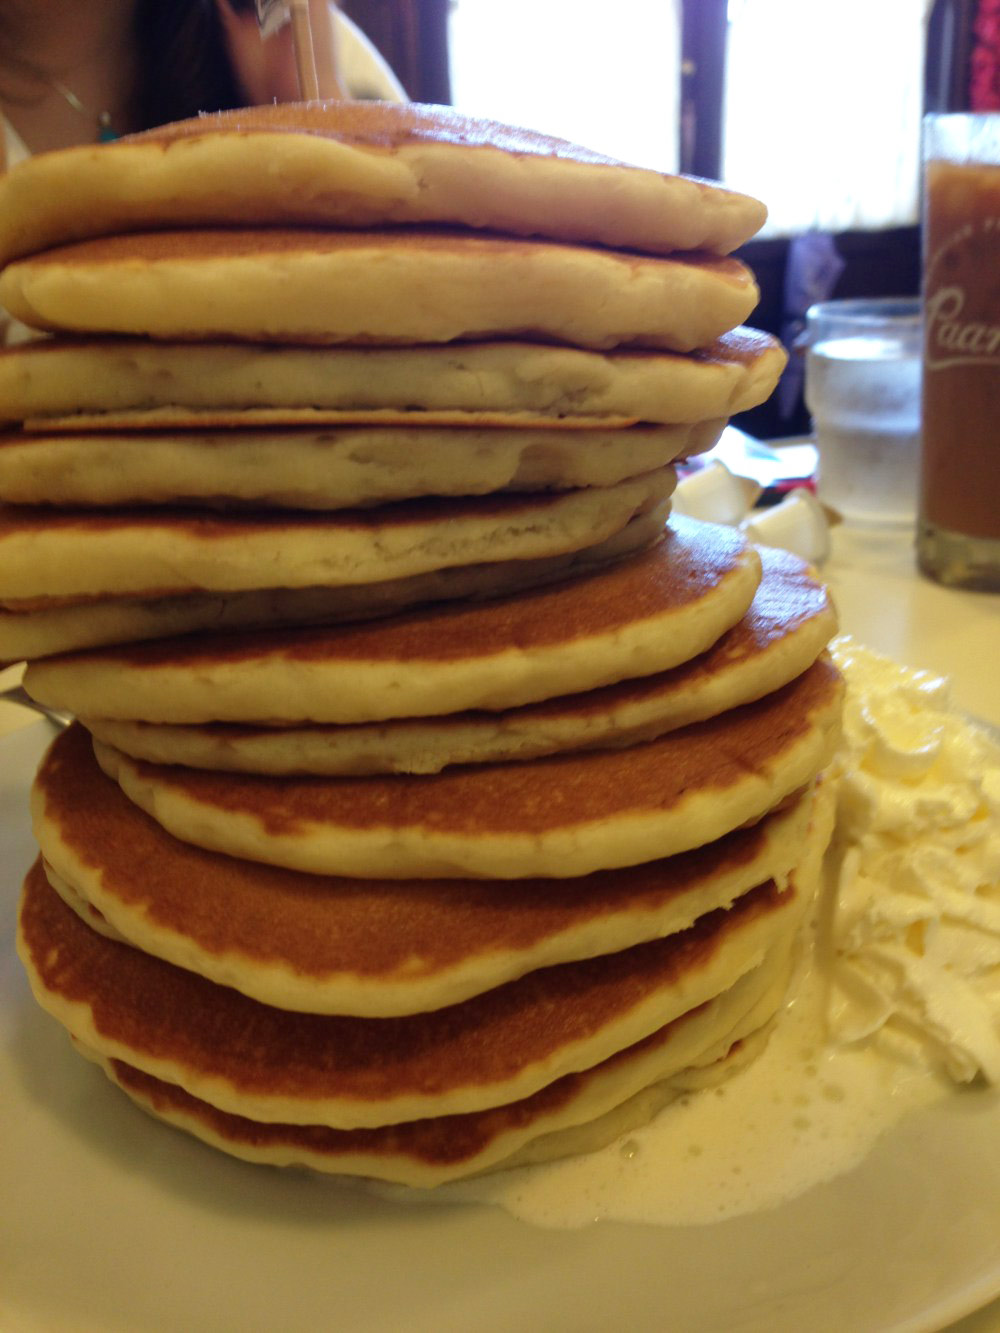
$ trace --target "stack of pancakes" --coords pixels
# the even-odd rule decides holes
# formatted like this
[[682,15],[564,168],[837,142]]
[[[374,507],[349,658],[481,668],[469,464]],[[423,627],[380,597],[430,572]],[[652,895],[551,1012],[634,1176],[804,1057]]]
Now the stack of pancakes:
[[19,945],[38,1000],[136,1102],[237,1156],[423,1185],[590,1147],[642,1121],[678,1092],[725,1076],[758,1051],[782,1001],[831,822],[829,785],[819,779],[837,744],[841,683],[823,651],[836,626],[825,591],[794,556],[752,548],[738,532],[667,517],[676,459],[712,445],[728,415],[768,396],[785,358],[774,340],[740,327],[757,296],[749,271],[726,255],[764,220],[760,204],[716,187],[608,162],[574,147],[430,108],[342,103],[211,116],[108,146],[37,157],[0,182],[0,301],[47,337],[0,354],[0,410],[11,423],[0,443],[0,660],[28,659],[26,689],[79,718],[44,758],[31,797],[41,857],[24,886]]

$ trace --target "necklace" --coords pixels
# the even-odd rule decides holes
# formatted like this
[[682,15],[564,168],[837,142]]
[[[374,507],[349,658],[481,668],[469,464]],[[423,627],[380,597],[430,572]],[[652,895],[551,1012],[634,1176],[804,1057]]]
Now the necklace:
[[[79,114],[89,117],[94,118],[94,113],[82,103],[78,96],[70,89],[58,80],[51,76],[46,76],[49,83],[53,90],[63,97],[66,102]],[[97,142],[109,142],[119,137],[113,128],[111,113],[107,111],[102,111],[96,115],[97,135]]]

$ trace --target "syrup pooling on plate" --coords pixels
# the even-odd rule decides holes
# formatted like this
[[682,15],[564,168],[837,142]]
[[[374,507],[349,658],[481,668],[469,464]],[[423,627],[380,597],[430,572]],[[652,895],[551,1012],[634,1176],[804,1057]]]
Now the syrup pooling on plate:
[[1000,750],[949,706],[946,683],[926,672],[905,668],[842,637],[832,647],[848,686],[837,836],[827,863],[826,883],[787,1002],[762,1056],[719,1087],[685,1095],[667,1106],[651,1124],[595,1154],[460,1184],[435,1192],[436,1200],[492,1202],[525,1221],[553,1227],[579,1227],[600,1219],[695,1226],[775,1206],[858,1166],[884,1132],[912,1111],[955,1095],[953,1083],[996,1081],[992,1052],[1000,1034],[1000,800]]

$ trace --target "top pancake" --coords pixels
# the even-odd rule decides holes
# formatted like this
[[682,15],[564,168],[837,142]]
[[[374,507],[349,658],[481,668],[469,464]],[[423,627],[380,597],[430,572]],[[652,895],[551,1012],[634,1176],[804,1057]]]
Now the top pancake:
[[158,231],[79,242],[15,262],[0,275],[0,302],[17,318],[35,328],[68,332],[137,334],[169,339],[234,339],[312,344],[410,344],[499,337],[539,338],[599,349],[624,345],[690,352],[743,323],[757,302],[758,291],[750,271],[737,260],[697,252],[669,258],[446,229],[404,229],[381,231],[244,229]]
[[0,178],[0,263],[78,238],[157,227],[231,224],[348,226],[441,222],[663,253],[698,248],[728,254],[761,227],[767,211],[758,201],[697,179],[667,175],[616,162],[564,141],[433,106],[339,101],[304,105],[276,105],[199,117],[100,147],[85,146],[34,157]]

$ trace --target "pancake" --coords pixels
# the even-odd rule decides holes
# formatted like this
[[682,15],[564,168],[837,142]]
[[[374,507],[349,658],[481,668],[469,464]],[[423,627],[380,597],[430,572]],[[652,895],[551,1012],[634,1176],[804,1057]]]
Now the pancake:
[[447,107],[339,101],[303,106],[270,106],[206,116],[160,128],[107,146],[75,148],[30,159],[0,179],[0,262],[71,239],[165,225],[294,224],[359,227],[388,223],[441,222],[663,252],[701,248],[726,252],[745,242],[762,225],[767,211],[758,201],[709,183],[621,164],[570,143],[487,120],[468,118]]
[[132,756],[154,762],[228,771],[280,774],[354,775],[385,772],[434,773],[449,765],[524,759],[565,751],[636,743],[757,699],[783,686],[807,669],[837,631],[837,617],[825,588],[815,580],[806,564],[790,553],[764,547],[759,550],[764,574],[745,617],[699,656],[668,671],[501,712],[470,711],[439,717],[337,726],[262,727],[220,722],[186,727],[85,717],[85,723],[97,738]]
[[[143,1073],[123,1061],[107,1060],[80,1046],[81,1052],[101,1065],[109,1077],[146,1111],[245,1161],[278,1166],[304,1166],[321,1172],[360,1176],[425,1189],[472,1175],[594,1150],[643,1124],[684,1089],[678,1085],[684,1062],[693,1051],[716,1060],[700,1073],[720,1081],[754,1056],[767,1033],[766,1023],[784,998],[788,974],[769,959],[723,994],[593,1069],[568,1075],[520,1102],[479,1112],[417,1121],[368,1130],[334,1130],[319,1126],[269,1124],[222,1112],[178,1087]],[[763,992],[733,1026],[725,1028],[748,999],[763,988]],[[705,1044],[711,1034],[725,1034]]]
[[[433,1186],[478,1172],[592,1150],[645,1122],[678,1091],[719,1081],[754,1058],[767,1039],[771,1017],[783,1002],[790,963],[787,936],[776,939],[759,966],[744,974],[731,987],[590,1069],[564,1076],[523,1100],[482,1111],[407,1122],[380,1129],[332,1130],[323,1126],[265,1122],[226,1112],[119,1059],[105,1057],[77,1037],[74,1043],[146,1110],[244,1160],[279,1165],[304,1165],[320,1171],[367,1176],[411,1186]],[[830,792],[813,824],[809,849],[795,879],[802,910],[807,909],[814,895],[819,865],[832,820]]]
[[793,888],[781,893],[769,882],[741,896],[731,908],[706,914],[688,930],[616,953],[539,970],[459,1004],[427,1014],[377,1019],[294,1013],[267,1006],[93,931],[54,893],[37,862],[26,881],[19,919],[18,947],[37,1001],[79,1040],[107,1059],[121,1059],[222,1109],[257,1120],[361,1128],[484,1109],[525,1098],[565,1075],[592,1067],[730,988],[761,964],[800,919],[804,904]]
[[0,350],[0,415],[15,420],[38,418],[39,426],[83,429],[156,424],[168,427],[344,423],[344,419],[427,424],[553,425],[561,422],[611,426],[643,421],[676,425],[724,417],[759,404],[772,392],[787,358],[778,341],[768,335],[741,327],[691,355],[643,351],[599,352],[519,341],[391,348],[321,348],[223,343],[192,345],[124,339],[44,339]]
[[433,497],[368,508],[327,512],[277,511],[213,514],[191,509],[56,510],[33,505],[0,508],[0,599],[10,610],[26,599],[90,597],[370,584],[476,563],[543,558],[571,553],[616,535],[637,515],[649,511],[668,497],[677,482],[674,468],[668,467],[606,487],[590,487],[558,492],[441,499]]
[[98,762],[134,802],[182,841],[252,860],[318,873],[375,878],[481,877],[499,879],[533,876],[571,877],[673,855],[706,844],[763,815],[810,782],[832,758],[838,739],[843,682],[830,662],[823,657],[798,680],[761,700],[628,749],[570,753],[528,761],[454,768],[429,776],[394,775],[352,778],[299,778],[217,773],[149,764],[94,742]]
[[108,645],[199,633],[297,625],[323,625],[393,614],[405,608],[441,601],[497,597],[586,574],[656,544],[664,535],[666,504],[632,520],[613,538],[562,556],[462,566],[380,583],[336,588],[273,588],[250,592],[209,595],[201,594],[145,598],[63,599],[13,611],[0,609],[0,661],[17,662]]
[[0,502],[65,506],[192,504],[223,508],[250,505],[331,510],[430,496],[460,496],[611,486],[670,464],[676,457],[711,449],[725,424],[721,419],[689,426],[574,430],[546,428],[309,427],[248,430],[64,434],[0,433]]
[[438,230],[363,232],[244,229],[146,233],[80,242],[15,262],[0,274],[0,303],[27,326],[50,331],[134,334],[170,339],[232,338],[261,342],[384,344],[435,343],[499,337],[538,338],[603,350],[625,345],[689,352],[741,324],[757,304],[758,291],[750,271],[737,260],[695,253],[679,258],[656,258],[571,245]]
[[87,734],[78,726],[59,736],[37,773],[32,795],[33,825],[51,885],[88,923],[158,957],[281,1009],[381,1017],[431,1010],[459,1002],[538,968],[612,952],[689,928],[701,914],[722,907],[769,878],[784,887],[804,848],[814,798],[805,795],[774,815],[705,847],[667,860],[570,880],[360,880],[313,876],[218,855],[176,840],[136,807],[98,769]]
[[703,652],[746,613],[760,581],[760,557],[735,530],[683,520],[670,526],[663,541],[647,553],[579,579],[484,602],[432,606],[394,617],[321,629],[208,635],[107,649],[30,665],[24,685],[35,700],[82,715],[180,723],[218,720],[356,722],[450,713],[469,708],[503,709],[670,668]]

